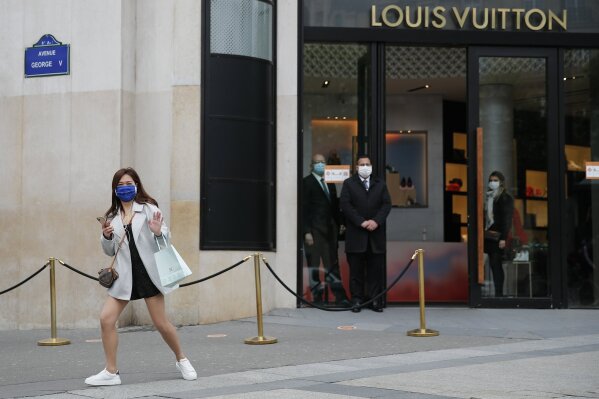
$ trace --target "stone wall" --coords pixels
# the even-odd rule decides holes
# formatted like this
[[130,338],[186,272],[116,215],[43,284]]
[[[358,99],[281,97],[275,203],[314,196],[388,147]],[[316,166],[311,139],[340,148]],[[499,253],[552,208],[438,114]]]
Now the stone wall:
[[[103,214],[109,205],[111,177],[118,168],[131,165],[138,171],[147,190],[157,199],[171,228],[174,243],[193,271],[193,279],[213,273],[248,255],[249,251],[199,251],[201,76],[201,2],[194,0],[162,0],[16,1],[0,0],[0,55],[4,61],[0,66],[0,260],[5,271],[1,290],[31,275],[52,255],[92,275],[109,261],[99,246],[100,229],[95,217]],[[264,255],[291,287],[296,286],[297,140],[297,6],[290,1],[278,3],[277,127],[277,251]],[[253,262],[248,262],[233,271],[209,281],[179,290],[167,297],[167,312],[175,324],[208,323],[256,315]],[[98,316],[106,292],[96,283],[59,266],[57,270],[58,328],[98,327]],[[49,292],[47,271],[23,286],[0,297],[0,329],[49,328]],[[71,75],[24,79],[23,75],[23,51],[48,32],[71,47]],[[281,289],[263,267],[264,309],[295,306],[295,299]],[[144,302],[131,303],[119,321],[121,325],[151,323]]]

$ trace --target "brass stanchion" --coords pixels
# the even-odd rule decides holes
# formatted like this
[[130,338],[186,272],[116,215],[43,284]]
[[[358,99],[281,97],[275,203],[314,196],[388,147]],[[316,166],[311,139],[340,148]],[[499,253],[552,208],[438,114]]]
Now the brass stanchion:
[[273,344],[277,342],[277,339],[273,337],[267,337],[263,336],[263,325],[262,308],[261,289],[260,266],[260,261],[261,253],[256,253],[252,256],[254,256],[255,279],[256,293],[257,319],[258,329],[258,336],[250,338],[245,339],[245,344],[256,345]]
[[38,341],[38,346],[57,346],[66,345],[70,344],[70,340],[62,338],[57,338],[56,311],[56,298],[55,275],[55,263],[56,259],[52,257],[49,258],[50,270],[50,293],[51,315],[51,338],[46,339]]
[[426,328],[425,315],[425,310],[424,267],[424,261],[423,257],[424,251],[423,249],[419,249],[415,252],[414,256],[418,256],[419,260],[418,265],[419,291],[420,322],[420,328],[408,331],[407,334],[408,336],[419,337],[425,337],[438,336],[440,332]]

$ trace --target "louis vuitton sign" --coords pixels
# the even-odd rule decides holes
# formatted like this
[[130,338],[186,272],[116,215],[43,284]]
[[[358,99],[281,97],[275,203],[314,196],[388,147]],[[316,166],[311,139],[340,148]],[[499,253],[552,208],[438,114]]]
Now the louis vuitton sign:
[[562,10],[558,12],[536,8],[529,9],[519,8],[487,8],[467,7],[463,8],[438,6],[434,7],[426,6],[403,6],[392,4],[380,9],[375,5],[371,5],[371,26],[375,27],[435,29],[465,29],[511,31],[520,31],[524,30],[537,31],[552,31],[556,30],[567,31],[567,10]]

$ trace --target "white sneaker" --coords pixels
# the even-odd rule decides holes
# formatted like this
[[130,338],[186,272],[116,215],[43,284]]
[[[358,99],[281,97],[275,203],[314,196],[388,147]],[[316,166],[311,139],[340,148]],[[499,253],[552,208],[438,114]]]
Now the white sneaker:
[[179,361],[176,362],[176,368],[181,372],[183,379],[188,380],[196,380],[197,378],[197,374],[194,368],[191,364],[189,360],[186,358],[184,358]]
[[105,369],[99,373],[95,375],[89,377],[85,379],[85,383],[89,385],[95,386],[99,386],[120,385],[121,381],[118,371],[114,374],[109,372]]

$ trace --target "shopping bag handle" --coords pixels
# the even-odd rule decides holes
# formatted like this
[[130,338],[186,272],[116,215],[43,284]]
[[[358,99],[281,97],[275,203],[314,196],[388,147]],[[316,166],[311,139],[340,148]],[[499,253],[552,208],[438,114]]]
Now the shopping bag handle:
[[168,245],[168,243],[164,234],[161,234],[161,236],[154,236],[156,242],[159,250],[161,250],[160,244],[158,240],[158,238],[162,238],[164,242],[164,247],[166,248]]

